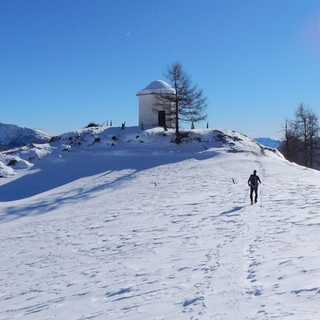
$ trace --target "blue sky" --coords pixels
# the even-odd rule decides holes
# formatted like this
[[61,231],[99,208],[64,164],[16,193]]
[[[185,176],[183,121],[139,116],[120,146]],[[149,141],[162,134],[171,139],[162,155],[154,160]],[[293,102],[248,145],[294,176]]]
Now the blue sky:
[[[302,102],[309,106],[320,116],[320,0],[164,0],[160,1],[140,0],[51,0],[0,0],[0,122],[41,129],[58,134],[83,127],[92,121],[102,123],[112,120],[114,126],[120,126],[125,120],[128,126],[138,125],[138,99],[135,94],[153,81],[159,79],[166,80],[164,76],[167,66],[178,60],[208,97],[208,121],[211,128],[236,130],[253,137],[264,137],[281,138],[284,118],[293,118],[296,107]],[[197,123],[195,127],[205,127],[206,123]]]

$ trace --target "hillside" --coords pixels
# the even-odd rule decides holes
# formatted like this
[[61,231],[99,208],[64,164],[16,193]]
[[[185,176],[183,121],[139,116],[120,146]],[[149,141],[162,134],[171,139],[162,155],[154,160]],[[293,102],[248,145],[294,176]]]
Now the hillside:
[[[130,127],[123,130],[116,127],[95,127],[81,129],[58,136],[51,139],[52,143],[34,143],[0,153],[0,175],[4,177],[16,176],[17,174],[24,173],[24,169],[36,168],[44,163],[49,163],[50,169],[48,168],[46,172],[52,171],[52,163],[59,163],[68,161],[72,172],[73,161],[79,161],[72,158],[76,157],[78,160],[80,152],[82,156],[87,153],[87,156],[98,155],[104,158],[108,155],[114,158],[126,159],[123,156],[127,154],[135,156],[137,161],[143,163],[145,158],[139,159],[139,156],[151,156],[157,162],[175,161],[190,157],[211,157],[210,148],[227,148],[229,152],[243,152],[247,151],[259,153],[270,149],[256,143],[251,139],[236,132],[229,131],[209,130],[199,130],[185,131],[185,136],[181,145],[174,144],[174,130],[165,131],[161,128],[146,130],[141,130],[137,127]],[[83,171],[94,172],[95,168],[88,168]],[[49,183],[60,183],[60,179],[55,179]],[[63,173],[62,179],[67,179],[68,174]],[[42,158],[47,158],[45,162],[39,162]],[[43,181],[39,181],[39,185],[43,185]],[[281,156],[276,150],[272,151]],[[72,174],[70,180],[75,179]],[[138,162],[133,165],[141,165]],[[10,193],[14,196],[16,192]],[[86,167],[87,162],[83,163]],[[33,192],[37,193],[36,188]]]
[[[0,312],[1,319],[185,319],[318,319],[320,315],[318,299],[320,292],[320,273],[318,247],[320,173],[288,162],[275,150],[263,147],[249,138],[234,131],[194,130],[180,146],[170,142],[174,134],[158,129],[143,131],[136,128],[91,128],[65,134],[49,144],[29,146],[2,155],[3,159],[15,158],[17,164],[7,168],[3,163],[0,190],[0,240],[3,245],[0,272],[1,297]],[[262,181],[257,205],[249,205],[247,179],[255,168]]]

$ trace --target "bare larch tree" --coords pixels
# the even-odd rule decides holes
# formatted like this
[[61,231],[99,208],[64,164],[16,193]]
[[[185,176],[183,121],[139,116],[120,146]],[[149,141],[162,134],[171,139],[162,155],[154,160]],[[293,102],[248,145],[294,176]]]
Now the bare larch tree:
[[314,167],[315,151],[319,151],[319,139],[318,135],[319,131],[318,117],[310,107],[306,107],[303,103],[300,103],[297,108],[295,114],[295,120],[291,121],[286,120],[285,131],[285,138],[280,148],[280,150],[288,160],[293,161],[299,164],[309,167]]
[[181,142],[180,125],[180,121],[192,123],[205,120],[207,116],[204,112],[207,106],[207,98],[203,94],[203,90],[199,89],[197,85],[192,85],[190,75],[183,70],[181,63],[176,62],[169,66],[165,75],[175,92],[174,94],[157,94],[155,106],[157,107],[161,107],[165,110],[166,120],[170,123],[174,123],[175,131],[176,135],[175,142],[179,144]]

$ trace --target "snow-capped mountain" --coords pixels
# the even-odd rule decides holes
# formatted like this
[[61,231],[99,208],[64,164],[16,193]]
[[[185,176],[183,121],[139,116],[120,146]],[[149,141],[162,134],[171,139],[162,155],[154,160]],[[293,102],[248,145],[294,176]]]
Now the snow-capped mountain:
[[39,130],[35,130],[10,124],[6,124],[0,123],[0,151],[3,150],[14,147],[18,147],[32,143],[48,143],[51,138],[51,136],[43,131]]
[[261,144],[267,147],[276,148],[278,148],[281,142],[278,140],[273,139],[269,138],[265,138],[261,137],[259,138],[255,138],[256,141]]
[[[199,130],[187,132],[182,144],[171,143],[175,133],[156,129],[142,131],[137,128],[86,128],[63,135],[51,143],[18,148],[0,155],[6,158],[1,169],[4,177],[0,179],[0,232],[1,254],[0,279],[0,319],[94,319],[103,320],[216,319],[232,320],[251,319],[320,319],[319,296],[320,292],[319,223],[320,204],[319,200],[320,172],[302,167],[286,161],[278,151],[264,147],[247,137],[233,131]],[[255,168],[263,184],[259,185],[258,202],[252,206],[249,199],[248,178]]]

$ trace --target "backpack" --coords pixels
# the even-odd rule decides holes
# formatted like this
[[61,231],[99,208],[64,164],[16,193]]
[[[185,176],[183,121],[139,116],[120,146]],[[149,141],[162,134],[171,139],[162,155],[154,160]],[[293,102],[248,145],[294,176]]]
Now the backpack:
[[250,186],[254,188],[257,187],[258,183],[258,177],[255,175],[251,175],[250,178]]

